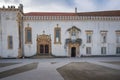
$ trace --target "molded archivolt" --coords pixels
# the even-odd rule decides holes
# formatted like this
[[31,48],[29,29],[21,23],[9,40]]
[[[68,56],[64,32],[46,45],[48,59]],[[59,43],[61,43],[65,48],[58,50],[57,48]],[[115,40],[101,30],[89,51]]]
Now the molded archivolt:
[[[42,54],[45,55],[51,55],[52,51],[51,50],[51,36],[49,35],[43,34],[41,35],[37,35],[37,41],[36,39],[37,43],[37,55],[41,55],[41,53],[42,52],[44,52]],[[48,49],[47,47],[48,51],[48,53],[45,48],[44,50],[43,48],[43,50],[44,51],[39,51],[41,50],[40,47],[41,45],[45,47],[48,45]],[[45,53],[47,52],[47,54]]]

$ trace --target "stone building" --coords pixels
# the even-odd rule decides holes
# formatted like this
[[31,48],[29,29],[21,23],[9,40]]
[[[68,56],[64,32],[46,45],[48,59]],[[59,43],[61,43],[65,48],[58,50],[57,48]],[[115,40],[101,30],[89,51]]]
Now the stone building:
[[70,57],[91,56],[104,56],[111,55],[116,56],[120,55],[120,10],[112,11],[89,12],[80,13],[75,10],[75,12],[68,12],[70,13],[64,12],[34,12],[24,13],[23,10],[23,6],[21,3],[17,9],[13,6],[8,6],[8,8],[4,7],[0,8],[0,57],[5,58],[12,58],[29,57],[37,55],[38,56],[44,56],[42,55],[49,56],[55,56],[60,57],[58,56],[65,57],[63,56]]

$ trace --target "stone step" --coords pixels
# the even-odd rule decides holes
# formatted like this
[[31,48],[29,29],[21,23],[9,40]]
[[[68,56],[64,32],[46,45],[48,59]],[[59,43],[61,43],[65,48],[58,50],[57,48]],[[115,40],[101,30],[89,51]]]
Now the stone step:
[[39,55],[35,56],[34,56],[30,58],[36,59],[47,58],[53,58],[53,56],[49,56],[51,55],[47,56],[46,55],[44,56],[45,55],[39,56],[41,55],[37,56]]

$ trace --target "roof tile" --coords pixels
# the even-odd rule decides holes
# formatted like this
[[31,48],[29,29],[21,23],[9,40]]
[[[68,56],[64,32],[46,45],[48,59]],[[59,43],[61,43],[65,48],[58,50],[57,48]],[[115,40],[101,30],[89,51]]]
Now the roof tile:
[[115,10],[117,11],[106,11],[92,12],[88,12],[74,13],[66,13],[64,12],[65,13],[61,12],[32,12],[26,13],[23,15],[28,16],[120,16],[120,10]]

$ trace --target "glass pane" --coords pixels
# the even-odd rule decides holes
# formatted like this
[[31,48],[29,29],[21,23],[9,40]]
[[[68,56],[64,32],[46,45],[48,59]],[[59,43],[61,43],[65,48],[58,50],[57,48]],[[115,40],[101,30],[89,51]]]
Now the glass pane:
[[27,30],[27,41],[30,42],[31,42],[31,30]]
[[91,54],[91,47],[87,47],[86,50],[86,54]]
[[101,54],[106,54],[106,47],[102,47],[101,50]]
[[12,36],[9,36],[9,48],[12,48],[13,46]]
[[49,45],[45,45],[45,53],[49,53]]
[[89,34],[87,34],[87,43],[91,43],[91,35]]
[[105,44],[106,40],[106,36],[103,36],[103,41]]
[[89,46],[89,54],[91,54],[91,48]]
[[72,36],[76,36],[76,32],[72,32]]
[[40,45],[40,53],[44,53],[44,46],[42,45]]
[[117,47],[116,49],[116,53],[119,54],[120,54],[120,47]]
[[60,35],[60,30],[56,30],[56,37],[58,37],[59,39]]

